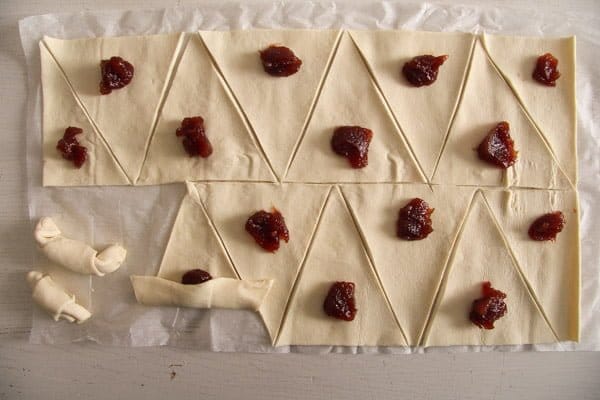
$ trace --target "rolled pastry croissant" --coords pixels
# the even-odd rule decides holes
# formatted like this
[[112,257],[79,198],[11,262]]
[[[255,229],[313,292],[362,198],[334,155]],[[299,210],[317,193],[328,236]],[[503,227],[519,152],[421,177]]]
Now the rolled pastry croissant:
[[60,230],[51,218],[47,217],[41,218],[36,227],[34,233],[35,238],[44,254],[51,260],[75,272],[83,274],[94,274],[98,276],[103,276],[107,273],[111,273],[119,268],[125,259],[126,255],[126,250],[119,245],[114,244],[99,252],[87,244],[83,242],[67,238],[63,236]]
[[54,282],[50,276],[37,271],[31,271],[27,274],[26,278],[32,290],[32,298],[37,304],[51,314],[54,320],[64,319],[70,322],[82,323],[91,317],[91,313],[87,309],[76,303],[75,296],[67,294],[64,290]]

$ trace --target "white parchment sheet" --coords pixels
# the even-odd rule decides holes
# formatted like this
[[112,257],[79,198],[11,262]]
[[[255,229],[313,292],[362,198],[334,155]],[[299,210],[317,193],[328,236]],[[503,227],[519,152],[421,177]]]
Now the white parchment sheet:
[[[128,248],[128,259],[120,270],[103,278],[82,277],[65,279],[65,273],[55,272],[54,278],[75,293],[83,305],[92,307],[93,318],[81,325],[55,322],[35,308],[31,336],[31,342],[56,343],[90,340],[109,345],[128,346],[173,345],[214,351],[403,353],[427,351],[444,351],[600,350],[600,206],[600,134],[597,118],[600,113],[600,70],[597,66],[597,58],[600,53],[600,17],[576,13],[551,14],[538,10],[524,11],[502,8],[445,7],[428,4],[400,4],[386,1],[374,3],[358,1],[288,4],[283,2],[246,5],[219,1],[207,2],[200,8],[182,8],[142,11],[85,12],[76,14],[57,14],[29,17],[20,22],[21,38],[28,66],[27,155],[29,206],[32,228],[40,216],[56,216],[69,232],[78,232],[80,238],[101,247],[115,240]],[[577,90],[582,266],[581,315],[581,342],[541,346],[456,347],[420,349],[393,348],[293,347],[272,348],[259,316],[249,311],[209,310],[146,307],[136,304],[128,275],[156,275],[174,219],[185,191],[184,184],[146,187],[41,188],[41,101],[39,41],[44,35],[67,39],[85,37],[164,33],[203,30],[225,30],[237,28],[307,28],[398,29],[553,36],[577,36]],[[47,267],[44,257],[37,253],[31,263],[38,268]]]

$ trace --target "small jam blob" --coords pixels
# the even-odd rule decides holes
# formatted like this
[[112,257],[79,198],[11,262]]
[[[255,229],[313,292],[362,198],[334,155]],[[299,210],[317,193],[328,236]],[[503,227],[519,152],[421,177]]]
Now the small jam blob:
[[548,86],[556,86],[556,81],[561,75],[557,68],[558,64],[558,60],[551,53],[547,53],[538,57],[535,68],[532,75],[533,79],[542,84]]
[[547,240],[555,241],[557,234],[561,232],[566,222],[564,215],[561,211],[555,211],[557,212],[548,213],[536,219],[529,228],[528,233],[531,239],[538,241],[549,241]]
[[504,316],[507,312],[507,306],[504,300],[506,298],[506,294],[491,287],[491,282],[483,282],[482,287],[482,297],[473,301],[472,307],[469,318],[474,324],[483,329],[493,329],[495,321]]
[[433,84],[436,80],[438,75],[439,67],[448,59],[448,55],[435,56],[431,55],[422,55],[413,58],[413,59],[405,63],[402,69],[403,74],[410,84],[416,87],[419,87]]
[[201,269],[193,269],[188,271],[182,276],[181,283],[187,285],[193,285],[200,284],[212,279],[212,276],[208,272]]
[[87,158],[87,147],[81,146],[76,137],[76,135],[81,134],[83,130],[77,127],[68,127],[63,134],[63,138],[59,140],[56,147],[61,153],[64,159],[72,161],[75,167],[79,168],[83,165]]
[[433,231],[432,224],[431,215],[435,209],[430,208],[427,202],[419,198],[413,198],[407,205],[400,209],[397,224],[397,237],[407,240],[420,240],[425,238]]
[[331,140],[331,145],[334,152],[348,159],[352,168],[363,168],[368,165],[368,151],[370,142],[373,136],[373,132],[369,129],[358,126],[342,126],[335,129],[334,133]]
[[334,318],[346,321],[353,321],[357,312],[354,295],[355,284],[351,282],[335,282],[331,287],[324,301],[323,308],[326,314]]
[[296,73],[300,68],[302,61],[294,54],[292,50],[286,47],[272,45],[267,48],[259,52],[264,70],[270,75],[277,77],[286,77]]
[[203,117],[197,116],[195,117],[184,118],[181,124],[181,127],[176,130],[176,136],[183,136],[183,146],[186,151],[191,157],[198,156],[205,158],[211,155],[213,151],[212,146],[205,133]]
[[119,89],[124,87],[130,83],[134,74],[134,66],[120,57],[111,57],[110,59],[101,61],[101,71],[100,94],[105,95],[111,93],[113,89]]
[[246,230],[262,248],[270,252],[274,252],[279,249],[280,244],[280,240],[284,240],[287,244],[289,240],[289,233],[283,216],[277,209],[273,208],[271,213],[262,210],[255,213],[249,217],[245,225]]
[[510,135],[509,123],[504,121],[497,124],[488,134],[480,144],[477,149],[479,158],[482,160],[502,168],[506,169],[514,164],[517,159],[517,152],[514,147],[514,143]]

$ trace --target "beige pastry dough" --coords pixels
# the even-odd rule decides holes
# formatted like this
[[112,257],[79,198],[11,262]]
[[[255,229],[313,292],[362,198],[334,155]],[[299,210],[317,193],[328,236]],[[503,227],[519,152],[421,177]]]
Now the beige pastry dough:
[[[177,34],[119,37],[109,37],[69,40],[61,40],[44,36],[43,42],[64,72],[69,83],[84,109],[98,129],[132,183],[138,175],[143,162],[157,111],[157,107],[169,80],[178,47],[182,41],[183,34]],[[100,71],[100,60],[120,55],[134,66],[134,76],[130,84],[107,95],[99,95]]]
[[119,245],[115,244],[109,246],[100,252],[83,242],[64,237],[59,229],[52,219],[48,217],[42,217],[36,226],[34,233],[35,238],[42,252],[52,261],[72,271],[82,274],[92,274],[100,276],[116,271],[121,265],[125,259],[126,255],[126,250]]
[[[50,186],[122,185],[130,184],[129,180],[87,118],[70,89],[62,72],[48,51],[43,42],[40,42],[41,68],[41,75],[44,105],[43,114],[43,186]],[[87,159],[81,168],[77,168],[69,161],[64,159],[61,154],[56,148],[58,142],[63,136],[65,129],[70,126],[79,127],[84,131],[77,136],[78,142],[87,148]]]
[[[534,300],[521,276],[518,266],[514,264],[509,250],[506,246],[503,238],[490,213],[482,193],[478,192],[475,197],[453,250],[446,268],[445,279],[438,295],[438,300],[424,336],[423,346],[475,345],[497,345],[543,343],[557,342],[557,339]],[[481,286],[483,281],[490,281],[493,287],[506,293],[507,314],[495,323],[495,328],[491,330],[481,329],[469,321],[469,314],[473,301],[481,297]]]
[[248,281],[230,278],[214,278],[199,285],[186,285],[162,278],[149,276],[131,276],[131,280],[137,301],[142,304],[150,306],[177,306],[197,308],[213,308],[246,309],[255,311],[259,309],[273,284],[273,280],[266,280]]
[[26,277],[28,283],[32,290],[32,297],[35,302],[52,316],[54,320],[64,319],[70,322],[82,323],[91,317],[91,313],[87,309],[76,303],[75,296],[69,295],[53,281],[51,277],[38,271],[30,271]]
[[[499,223],[520,268],[547,316],[551,325],[561,341],[579,341],[579,301],[580,285],[579,262],[579,238],[578,205],[576,192],[568,191],[511,190],[509,202],[505,201],[506,192],[495,190],[485,190],[484,194],[495,216]],[[567,223],[554,242],[542,242],[531,240],[528,235],[528,229],[534,220],[545,213],[561,210],[565,216]]]
[[[553,151],[559,163],[573,184],[577,183],[576,131],[575,56],[575,37],[561,38],[549,38],[485,35],[483,37],[483,43],[486,48],[491,59],[513,89],[532,119],[537,125]],[[554,87],[548,87],[540,84],[531,78],[538,56],[551,52],[559,61],[558,68],[561,74]]]
[[[309,345],[386,346],[405,346],[406,342],[394,316],[364,248],[351,216],[337,187],[331,192],[312,245],[297,282],[276,345]],[[323,310],[323,302],[332,284],[337,281],[350,281],[355,283],[355,295],[357,311],[355,319],[349,322],[329,317]]]
[[[443,184],[494,186],[510,186],[539,188],[543,189],[554,188],[567,189],[571,187],[568,179],[556,162],[540,134],[524,112],[518,100],[489,60],[480,42],[476,41],[470,68],[463,95],[432,182]],[[510,125],[510,133],[518,153],[518,160],[513,166],[505,170],[481,161],[477,155],[476,149],[489,131],[501,121],[508,121]]]
[[[456,108],[466,73],[474,38],[472,34],[465,33],[393,31],[350,31],[351,35],[367,62],[390,107],[424,171],[430,178],[442,147],[452,117]],[[425,54],[450,56],[441,67],[436,82],[429,86],[414,87],[409,84],[401,73],[402,66],[414,57]]]
[[[406,335],[410,345],[418,345],[442,277],[444,267],[474,192],[474,188],[447,186],[434,186],[432,191],[427,185],[419,184],[409,185],[346,185],[341,189],[356,219],[383,285],[389,297],[391,305]],[[435,210],[432,215],[433,232],[424,240],[408,241],[399,239],[396,234],[396,226],[399,210],[415,197],[423,199]]]
[[[238,180],[273,181],[274,178],[252,135],[211,62],[210,56],[205,49],[198,34],[192,34],[178,66],[149,148],[147,157],[137,184],[158,184],[191,180]],[[213,147],[213,152],[208,158],[190,157],[182,147],[182,138],[174,135],[184,117],[200,116],[204,118],[206,134]]]
[[[346,182],[421,182],[425,181],[408,150],[400,132],[397,127],[350,36],[344,33],[303,138],[291,165],[285,180],[293,182],[323,182],[327,183]],[[330,141],[335,128],[343,125],[358,125],[372,130],[374,135],[369,147],[369,165],[361,169],[352,169],[346,158],[332,152]]]
[[[330,30],[248,30],[221,32],[215,31],[200,31],[203,40],[235,95],[260,141],[278,177],[283,176],[293,150],[299,139],[329,62],[332,56],[340,31]],[[273,44],[289,47],[302,61],[301,69],[295,74],[284,78],[271,77],[263,69],[258,52]]]

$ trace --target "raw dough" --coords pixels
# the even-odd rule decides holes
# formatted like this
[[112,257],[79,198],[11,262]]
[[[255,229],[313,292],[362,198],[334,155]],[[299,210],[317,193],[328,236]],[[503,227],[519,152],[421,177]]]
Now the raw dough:
[[91,313],[87,309],[76,303],[75,296],[69,295],[53,281],[51,277],[38,271],[30,271],[26,277],[28,283],[32,290],[32,298],[37,304],[51,314],[54,320],[64,319],[70,322],[82,323],[91,317]]
[[[138,175],[144,159],[152,128],[154,124],[159,103],[166,90],[178,49],[182,42],[183,34],[176,34],[117,37],[108,37],[68,40],[44,37],[43,41],[65,74],[70,86],[83,107],[85,113],[91,118],[132,183]],[[100,60],[120,55],[134,66],[134,76],[130,84],[107,95],[99,95],[100,71]],[[58,110],[59,114],[70,110]]]
[[[489,60],[481,44],[478,40],[475,45],[470,68],[463,95],[433,179],[433,183],[464,185],[529,187],[545,189],[552,188],[571,189],[570,182],[557,163],[537,130],[523,110],[518,100]],[[514,141],[518,154],[517,162],[511,167],[505,170],[481,161],[477,155],[476,148],[492,128],[502,121],[508,121],[510,125],[510,134]]]
[[126,250],[119,245],[115,244],[109,246],[100,252],[97,251],[86,243],[64,237],[59,229],[52,219],[48,217],[42,217],[36,226],[34,233],[35,238],[44,254],[52,261],[72,271],[82,274],[93,274],[100,276],[116,271],[121,265],[125,259],[126,255]]
[[[575,37],[561,38],[548,38],[488,35],[484,34],[482,39],[492,61],[494,62],[543,134],[559,163],[573,184],[577,183],[577,178],[576,135],[577,117],[576,112],[575,75],[576,68],[575,61]],[[559,61],[558,68],[561,74],[554,87],[546,87],[533,80],[532,75],[538,56],[551,52]]]
[[[369,66],[390,107],[424,171],[430,177],[440,153],[463,86],[471,51],[475,37],[469,33],[391,31],[351,31],[350,33]],[[450,56],[440,68],[437,80],[431,86],[415,87],[410,85],[401,73],[402,66],[414,57],[425,54],[437,56],[444,54]]]
[[[303,138],[284,180],[294,182],[319,182],[323,183],[360,182],[425,182],[424,178],[407,148],[402,136],[396,125],[349,34],[344,32],[335,56]],[[369,147],[369,165],[361,169],[352,169],[346,158],[332,152],[330,141],[335,128],[343,125],[358,125],[373,130],[373,138]]]
[[[475,188],[447,186],[434,186],[432,191],[427,185],[419,184],[395,185],[346,185],[341,189],[356,219],[383,285],[387,292],[393,309],[407,337],[409,345],[418,345],[442,277],[444,267],[474,192]],[[396,224],[399,210],[415,197],[423,199],[435,210],[432,215],[433,232],[424,240],[408,241],[399,239],[396,234]]]
[[[503,238],[490,213],[482,193],[478,192],[474,199],[449,260],[445,273],[445,281],[442,286],[427,329],[422,344],[428,346],[469,345],[494,345],[544,343],[556,342],[557,338],[538,307],[521,276],[519,268],[514,262]],[[495,328],[491,330],[481,329],[469,321],[469,314],[473,301],[481,297],[481,286],[483,281],[491,281],[492,287],[506,293],[507,314],[495,323]]]
[[[282,178],[294,148],[299,140],[312,106],[316,98],[318,88],[324,78],[326,70],[341,32],[334,30],[248,30],[221,32],[217,31],[203,31],[199,33],[235,95],[261,143],[277,175]],[[283,45],[290,48],[302,61],[302,66],[296,74],[283,78],[275,78],[264,72],[258,52],[273,44]]]
[[199,285],[186,285],[159,277],[145,276],[131,276],[131,280],[137,301],[142,304],[152,306],[177,306],[199,308],[221,308],[258,310],[268,293],[273,283],[272,280],[247,281],[230,278],[214,278]]
[[[156,127],[141,174],[137,184],[157,184],[190,180],[238,180],[273,181],[274,178],[253,137],[211,61],[210,56],[204,47],[198,34],[192,34],[180,61]],[[203,116],[205,123],[206,134],[213,147],[213,153],[208,158],[190,157],[185,151],[182,145],[182,138],[174,135],[184,117]]]

